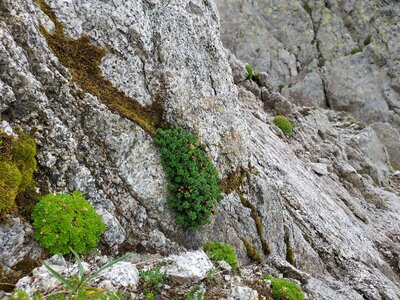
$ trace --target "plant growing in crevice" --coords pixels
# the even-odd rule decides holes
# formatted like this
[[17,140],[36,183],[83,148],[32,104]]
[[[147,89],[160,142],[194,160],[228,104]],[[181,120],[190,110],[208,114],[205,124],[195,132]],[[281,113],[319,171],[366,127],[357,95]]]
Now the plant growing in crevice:
[[105,225],[100,217],[95,211],[88,201],[84,198],[80,192],[76,191],[71,194],[59,194],[55,195],[49,194],[40,198],[39,202],[36,205],[32,215],[33,220],[34,236],[44,248],[53,254],[65,254],[69,253],[72,247],[77,253],[85,253],[95,248],[101,237],[105,229]]
[[250,80],[258,80],[259,74],[258,72],[254,72],[252,66],[250,64],[246,64],[245,67],[246,70],[248,75],[247,79]]
[[313,8],[312,8],[307,4],[309,3],[305,3],[303,6],[304,9],[311,18],[312,16]]
[[294,266],[296,266],[296,261],[294,251],[291,245],[289,235],[286,231],[285,233],[284,240],[285,241],[286,249],[286,261],[287,261]]
[[206,253],[211,260],[215,263],[222,260],[226,261],[232,268],[234,270],[238,269],[237,268],[237,257],[236,253],[234,249],[231,245],[219,242],[208,242],[203,245],[203,248]]
[[364,46],[366,46],[370,44],[372,40],[372,35],[368,35],[364,40]]
[[159,101],[147,106],[143,106],[140,102],[133,98],[129,97],[112,84],[112,82],[104,78],[100,66],[102,59],[107,53],[106,49],[100,47],[92,43],[91,38],[87,35],[83,35],[77,39],[66,37],[63,26],[45,0],[36,0],[35,2],[46,15],[51,19],[55,26],[54,32],[49,32],[41,24],[39,27],[40,32],[45,38],[50,48],[64,66],[70,70],[73,81],[77,83],[84,91],[96,96],[112,111],[116,112],[133,121],[151,135],[156,134],[156,128],[160,126],[162,121],[163,109]]
[[270,280],[271,282],[272,292],[272,296],[273,296],[275,300],[304,300],[304,294],[301,289],[298,285],[286,279],[282,278],[275,278],[271,276],[265,274],[262,278],[265,280]]
[[255,262],[260,263],[262,262],[261,257],[260,255],[253,245],[249,240],[244,239],[242,240],[243,242],[247,252],[247,256],[252,260]]
[[353,55],[363,51],[361,47],[356,47],[351,50],[351,55]]
[[282,130],[283,133],[287,136],[291,136],[293,133],[293,126],[289,120],[284,116],[280,115],[279,115],[274,118],[273,123]]
[[168,204],[176,212],[176,221],[183,226],[191,229],[194,231],[198,230],[210,222],[210,218],[212,214],[216,213],[215,207],[219,201],[223,198],[221,189],[219,185],[219,179],[218,174],[210,159],[206,155],[205,148],[200,142],[197,135],[181,128],[164,130],[158,129],[157,134],[154,138],[154,143],[159,149],[162,156],[162,165],[168,178],[168,187],[169,194],[167,200]]

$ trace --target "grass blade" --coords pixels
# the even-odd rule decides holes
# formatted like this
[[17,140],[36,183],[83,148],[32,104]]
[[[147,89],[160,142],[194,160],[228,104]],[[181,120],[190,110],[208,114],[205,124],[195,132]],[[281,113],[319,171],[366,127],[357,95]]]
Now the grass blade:
[[109,268],[115,264],[125,259],[130,254],[126,254],[108,263],[92,274],[92,275],[85,279],[83,283],[86,283],[92,280],[98,276],[99,276],[101,272],[102,272],[106,269]]
[[84,270],[83,265],[78,254],[70,247],[69,248],[70,250],[73,254],[78,264],[79,268],[78,283],[74,290],[75,293],[82,285],[84,281]]
[[59,273],[53,269],[48,265],[44,263],[44,265],[49,272],[57,279],[62,283],[70,290],[74,290],[74,288],[73,284],[69,280],[64,277]]

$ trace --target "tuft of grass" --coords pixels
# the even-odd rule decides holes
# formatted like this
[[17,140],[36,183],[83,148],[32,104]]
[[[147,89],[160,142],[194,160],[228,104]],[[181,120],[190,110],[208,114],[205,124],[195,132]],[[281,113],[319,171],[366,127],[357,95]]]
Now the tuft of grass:
[[270,280],[271,282],[272,291],[272,295],[275,300],[304,300],[304,294],[301,289],[298,285],[286,279],[282,278],[275,278],[271,276],[264,275],[262,278],[265,280]]
[[156,128],[160,127],[162,121],[163,109],[159,102],[146,106],[141,105],[136,99],[130,98],[112,84],[111,81],[105,79],[101,72],[100,65],[101,61],[106,54],[106,50],[93,44],[90,37],[86,34],[76,39],[70,38],[65,35],[63,27],[50,7],[44,0],[36,0],[36,3],[47,16],[53,21],[55,28],[53,33],[48,32],[41,24],[39,28],[41,33],[45,38],[50,48],[64,66],[70,70],[73,80],[86,92],[98,97],[110,110],[118,113],[136,123],[152,136],[156,134]]
[[360,47],[356,47],[351,50],[351,55],[358,54],[356,53],[362,52],[362,48]]
[[250,64],[246,64],[245,66],[246,72],[247,70],[248,75],[247,79],[250,80],[252,80],[254,76],[253,69],[251,65]]
[[280,115],[279,115],[274,118],[273,123],[282,130],[283,133],[287,136],[291,136],[293,133],[293,126],[289,120],[284,116]]
[[278,86],[279,91],[281,92],[285,86],[283,83],[279,83]]
[[215,242],[209,242],[204,244],[203,247],[204,250],[210,259],[215,263],[218,261],[223,260],[227,262],[232,268],[234,270],[238,269],[237,268],[237,257],[236,253],[234,249],[231,245],[223,243],[217,241]]

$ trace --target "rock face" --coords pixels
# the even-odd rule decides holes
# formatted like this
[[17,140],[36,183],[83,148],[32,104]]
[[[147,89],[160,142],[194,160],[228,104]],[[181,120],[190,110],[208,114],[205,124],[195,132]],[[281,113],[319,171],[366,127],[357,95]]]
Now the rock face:
[[312,106],[331,108],[352,113],[356,118],[369,123],[376,121],[390,122],[400,129],[400,87],[400,68],[397,61],[400,54],[400,6],[398,1],[325,1],[321,0],[307,1],[294,0],[271,1],[216,0],[221,16],[221,35],[224,45],[240,58],[252,64],[256,70],[268,72],[277,87],[279,83],[285,85],[282,93],[298,104]]
[[[379,135],[369,128],[365,131],[376,137],[374,147],[353,147],[351,141],[363,133],[361,125],[352,123],[330,111],[298,109],[276,92],[267,74],[260,74],[258,82],[247,80],[243,64],[224,48],[220,39],[218,9],[211,0],[155,0],[75,1],[49,0],[49,5],[71,40],[89,34],[92,43],[107,50],[100,66],[102,74],[121,92],[143,105],[162,104],[163,121],[170,126],[181,126],[198,132],[222,178],[239,167],[251,165],[253,173],[242,185],[242,198],[235,191],[225,196],[212,223],[200,233],[187,232],[178,226],[166,204],[166,179],[160,164],[160,156],[147,131],[98,97],[86,92],[84,87],[51,50],[42,33],[58,27],[33,1],[2,0],[0,4],[0,96],[1,118],[31,134],[38,144],[38,167],[36,177],[40,187],[51,192],[82,190],[108,225],[102,245],[114,253],[131,249],[164,255],[186,249],[198,249],[203,242],[216,240],[232,244],[243,264],[250,263],[249,254],[258,252],[262,263],[276,271],[300,280],[311,299],[369,299],[400,299],[400,261],[400,198],[389,185],[391,175],[384,146],[379,141]],[[349,33],[337,41],[323,44],[324,36],[332,36],[336,30],[323,27],[324,21],[346,27],[333,12],[336,6],[314,8],[311,18],[322,18],[321,27],[316,34],[312,20],[299,3],[298,10],[286,10],[302,17],[307,40],[293,28],[285,29],[303,49],[276,50],[270,60],[280,71],[274,78],[299,78],[306,66],[312,70],[307,80],[298,84],[330,87],[337,80],[334,60],[378,59],[386,63],[371,66],[371,72],[356,71],[361,81],[370,73],[383,81],[369,80],[378,94],[387,91],[387,98],[371,96],[365,101],[379,101],[382,118],[395,119],[396,76],[389,77],[388,70],[395,74],[397,66],[391,62],[395,45],[381,49],[378,37],[394,31],[396,16],[378,20],[390,22],[378,36],[374,31],[371,45],[353,56],[337,57],[349,52],[356,44]],[[326,93],[316,92],[312,103],[326,106],[347,106],[340,101],[354,94],[354,88],[329,88]],[[287,139],[271,121],[276,112],[285,113],[295,125],[294,137]],[[371,165],[376,164],[377,173],[361,173],[357,164],[364,153],[370,154]],[[374,116],[379,113],[370,102],[358,105],[367,122],[371,111]],[[274,18],[287,19],[279,10],[256,7]],[[323,68],[317,66],[315,36],[322,56],[327,62]],[[362,5],[355,1],[347,4],[348,9],[360,13]],[[0,235],[8,235],[14,227],[1,225]],[[276,35],[283,42],[289,39],[281,32]],[[30,228],[21,231],[30,239]],[[267,256],[266,242],[272,253]]]

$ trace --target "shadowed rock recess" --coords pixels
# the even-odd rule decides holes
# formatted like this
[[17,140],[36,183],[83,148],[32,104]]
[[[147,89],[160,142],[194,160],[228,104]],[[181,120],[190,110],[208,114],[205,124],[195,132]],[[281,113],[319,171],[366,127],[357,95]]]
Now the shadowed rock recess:
[[[231,244],[237,252],[241,267],[214,299],[237,299],[233,294],[246,294],[247,299],[258,299],[256,283],[263,273],[293,278],[311,299],[359,300],[364,299],[400,299],[400,181],[399,130],[400,126],[399,39],[399,4],[394,1],[263,1],[199,0],[63,0],[31,1],[0,0],[0,128],[3,134],[16,135],[23,131],[33,137],[37,145],[35,180],[40,193],[82,191],[107,225],[99,248],[105,255],[116,256],[132,251],[137,257],[121,264],[122,272],[112,268],[108,274],[132,273],[130,280],[100,282],[98,286],[137,285],[141,260],[164,259],[178,264],[165,272],[174,278],[204,279],[212,264],[200,249],[205,242],[218,241]],[[152,140],[156,129],[182,127],[197,133],[219,174],[224,195],[210,224],[198,232],[187,231],[176,223],[174,214],[167,205],[167,181],[161,165],[161,155]],[[0,279],[25,276],[48,256],[34,240],[30,220],[17,212],[0,221]],[[286,116],[293,125],[293,135],[287,136],[272,122],[277,114]],[[45,283],[38,275],[35,280],[25,277],[17,284],[31,293]],[[53,256],[51,263],[61,269],[71,263]],[[247,80],[246,61],[260,74]],[[187,266],[203,264],[203,269],[194,271]],[[220,34],[220,25],[224,43],[234,54],[223,47]],[[32,267],[25,270],[20,266],[29,262]],[[47,271],[41,266],[33,276]],[[52,291],[50,284],[42,290]]]

